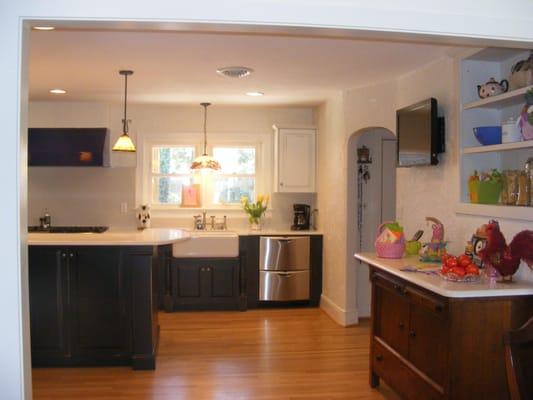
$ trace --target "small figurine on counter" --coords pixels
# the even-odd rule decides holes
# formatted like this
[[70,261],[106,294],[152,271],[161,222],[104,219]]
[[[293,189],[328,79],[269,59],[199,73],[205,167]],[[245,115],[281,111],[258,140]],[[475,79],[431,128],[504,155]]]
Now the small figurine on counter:
[[150,227],[150,206],[147,204],[143,204],[138,208],[137,217],[137,227],[139,230],[143,230]]
[[432,229],[432,237],[430,242],[425,243],[419,253],[420,255],[420,261],[425,262],[441,262],[442,255],[446,254],[446,247],[447,243],[444,239],[444,226],[437,218],[433,217],[426,217],[426,222],[433,222]]
[[436,243],[444,241],[444,227],[442,223],[436,218],[432,217],[426,217],[426,222],[433,222],[432,229],[433,232],[431,240],[432,243]]
[[533,231],[529,230],[525,230],[518,233],[508,245],[500,229],[498,222],[494,220],[490,220],[484,227],[486,234],[486,245],[478,252],[486,268],[489,265],[495,269],[501,275],[503,283],[512,281],[512,276],[518,269],[522,259],[529,267],[533,269]]

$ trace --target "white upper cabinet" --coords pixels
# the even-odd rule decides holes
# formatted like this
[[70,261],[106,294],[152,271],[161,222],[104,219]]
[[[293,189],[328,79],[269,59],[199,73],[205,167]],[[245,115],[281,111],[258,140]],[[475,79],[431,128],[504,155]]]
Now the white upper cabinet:
[[312,128],[287,128],[274,126],[274,192],[299,193],[307,193],[316,191],[316,129]]

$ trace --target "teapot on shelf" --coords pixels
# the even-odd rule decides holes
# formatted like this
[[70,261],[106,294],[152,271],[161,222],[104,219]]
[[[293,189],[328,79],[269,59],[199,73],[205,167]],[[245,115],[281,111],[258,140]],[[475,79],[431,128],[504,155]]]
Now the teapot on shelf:
[[498,83],[493,77],[483,85],[477,85],[478,93],[479,97],[483,99],[489,97],[501,94],[507,92],[509,88],[509,83],[505,78]]

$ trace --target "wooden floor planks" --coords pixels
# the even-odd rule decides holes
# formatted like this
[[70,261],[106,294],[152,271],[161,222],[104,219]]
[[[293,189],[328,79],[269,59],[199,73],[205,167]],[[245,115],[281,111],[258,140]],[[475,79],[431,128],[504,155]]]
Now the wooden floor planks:
[[259,400],[310,399],[398,399],[386,386],[373,391],[368,384],[369,323],[347,328],[340,327],[317,308],[295,308],[290,309],[256,310],[244,312],[200,312],[160,314],[161,336],[156,371],[134,371],[127,367],[66,369],[62,368],[33,369],[33,383],[34,399],[41,400],[87,399],[118,400],[126,399],[177,400],[226,400],[255,399]]

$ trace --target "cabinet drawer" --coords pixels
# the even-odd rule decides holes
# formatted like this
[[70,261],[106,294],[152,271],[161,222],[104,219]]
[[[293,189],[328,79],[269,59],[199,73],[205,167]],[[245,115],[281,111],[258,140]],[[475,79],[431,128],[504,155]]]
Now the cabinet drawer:
[[384,288],[398,293],[399,294],[406,294],[406,287],[404,282],[389,275],[379,272],[374,271],[371,275],[371,279],[373,283],[378,285]]
[[260,271],[260,286],[259,301],[282,301],[305,300],[309,299],[310,278],[309,271],[294,271],[288,272],[266,271]]
[[405,289],[406,294],[409,298],[410,302],[414,303],[423,307],[428,311],[432,311],[436,315],[445,318],[448,316],[448,304],[447,300],[415,288],[413,286],[407,285]]
[[435,314],[444,318],[448,316],[448,303],[446,299],[422,290],[416,288],[412,285],[400,279],[384,273],[374,271],[371,276],[373,283],[378,285],[384,288],[398,293],[407,297],[411,303],[419,304],[420,305],[435,313]]
[[412,367],[403,359],[385,346],[378,339],[373,338],[373,357],[371,361],[373,372],[388,383],[394,390],[404,398],[411,400],[431,400],[436,399],[440,400],[445,398],[443,390],[431,384],[423,378],[423,375]]
[[300,270],[308,270],[310,267],[310,236],[290,237],[270,237],[262,236],[260,239],[260,261],[259,270],[277,271]]

